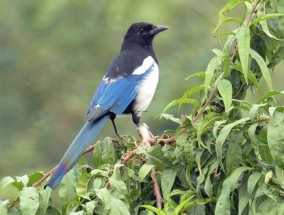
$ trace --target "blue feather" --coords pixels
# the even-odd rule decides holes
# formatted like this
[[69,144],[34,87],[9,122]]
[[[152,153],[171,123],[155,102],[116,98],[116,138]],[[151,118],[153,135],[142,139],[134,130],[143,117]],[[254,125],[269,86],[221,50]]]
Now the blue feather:
[[65,153],[58,166],[56,170],[45,186],[47,186],[53,189],[55,189],[60,183],[65,174],[77,163],[80,157],[86,148],[89,146],[99,133],[105,124],[108,118],[110,117],[107,115],[95,121],[86,122],[69,147]]

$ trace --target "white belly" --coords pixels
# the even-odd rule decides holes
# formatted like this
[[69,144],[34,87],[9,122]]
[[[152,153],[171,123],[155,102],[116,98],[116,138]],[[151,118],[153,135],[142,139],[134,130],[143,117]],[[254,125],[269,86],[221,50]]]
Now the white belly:
[[157,64],[152,62],[151,70],[147,76],[141,81],[137,87],[137,97],[135,98],[135,102],[133,108],[135,112],[138,116],[140,115],[147,109],[151,102],[153,97],[158,83],[159,73],[159,69]]

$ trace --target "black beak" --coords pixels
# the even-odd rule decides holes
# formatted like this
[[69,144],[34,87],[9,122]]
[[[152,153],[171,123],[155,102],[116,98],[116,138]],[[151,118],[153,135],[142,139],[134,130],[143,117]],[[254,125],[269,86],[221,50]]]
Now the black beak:
[[157,26],[153,26],[153,28],[150,32],[150,35],[154,35],[153,36],[159,33],[168,29],[170,27],[163,25],[155,25]]

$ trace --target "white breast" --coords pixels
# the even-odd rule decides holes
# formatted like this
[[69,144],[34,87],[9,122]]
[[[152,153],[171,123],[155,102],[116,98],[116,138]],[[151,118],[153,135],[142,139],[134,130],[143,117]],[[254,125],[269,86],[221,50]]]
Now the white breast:
[[139,74],[140,75],[147,71],[143,80],[141,80],[136,89],[137,89],[137,96],[135,99],[135,103],[133,107],[134,110],[137,115],[140,115],[147,109],[151,102],[155,92],[158,83],[159,73],[159,69],[157,64],[154,59],[150,56],[143,61],[143,65],[136,70],[135,70],[133,74]]

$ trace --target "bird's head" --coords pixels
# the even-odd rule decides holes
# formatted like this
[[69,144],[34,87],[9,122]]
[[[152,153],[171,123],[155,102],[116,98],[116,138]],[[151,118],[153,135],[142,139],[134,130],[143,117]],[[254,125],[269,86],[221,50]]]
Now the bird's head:
[[138,22],[140,23],[135,23],[130,26],[124,38],[124,43],[135,44],[146,46],[152,45],[153,38],[159,33],[168,29],[168,27],[164,25],[154,25],[150,23],[142,22]]

